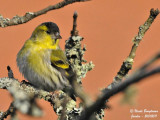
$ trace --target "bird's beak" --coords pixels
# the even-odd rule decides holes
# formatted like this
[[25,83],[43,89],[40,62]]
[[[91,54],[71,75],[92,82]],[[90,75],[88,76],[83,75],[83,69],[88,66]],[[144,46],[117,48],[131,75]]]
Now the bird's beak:
[[62,39],[62,38],[59,32],[56,32],[55,35],[56,39]]
[[61,35],[57,35],[59,36],[56,36],[57,39],[62,39]]

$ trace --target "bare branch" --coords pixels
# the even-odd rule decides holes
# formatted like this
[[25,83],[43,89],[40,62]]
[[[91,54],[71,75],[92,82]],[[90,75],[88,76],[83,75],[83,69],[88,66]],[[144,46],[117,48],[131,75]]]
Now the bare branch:
[[[151,8],[149,17],[145,23],[139,27],[139,30],[138,35],[135,36],[133,40],[133,45],[130,53],[126,60],[123,63],[119,71],[114,79],[114,81],[103,91],[105,91],[104,94],[106,94],[111,91],[112,92],[114,92],[114,90],[120,90],[119,87],[119,85],[124,77],[128,74],[129,70],[131,70],[136,53],[137,48],[140,42],[144,36],[144,35],[149,28],[156,17],[159,13],[160,12],[157,8],[157,10],[152,9]],[[99,96],[101,97],[95,101],[97,102],[94,103],[88,108],[83,112],[85,114],[80,117],[80,120],[84,119],[88,120],[87,119],[94,113],[92,112],[100,111],[102,107],[104,108],[106,102],[109,97],[108,98],[103,96],[104,97]],[[160,55],[159,54],[159,53],[149,61],[142,67],[140,68],[145,68],[153,62],[158,59]],[[156,70],[150,71],[150,72],[154,74],[160,69],[158,68],[154,69]],[[141,78],[140,79],[144,78],[149,74],[146,72],[146,76],[145,75]],[[139,74],[135,76],[138,77],[142,77]],[[145,71],[144,73],[142,72],[143,74],[141,75],[145,74]],[[131,83],[127,85],[129,85],[133,83],[128,82]],[[136,81],[132,80],[134,81],[133,82],[138,82]],[[96,109],[93,111],[92,110],[92,109]],[[121,91],[117,91],[117,93],[119,92]],[[123,84],[122,85],[124,88]],[[116,94],[115,92],[114,94]],[[102,99],[103,97],[103,101]],[[100,107],[99,106],[100,103]],[[99,101],[100,99],[100,102]]]
[[13,107],[13,103],[11,103],[7,111],[5,112],[0,112],[0,120],[5,120],[3,119],[7,118],[8,115],[14,116],[15,110],[16,110],[14,106]]
[[159,59],[160,59],[160,50],[156,55],[147,62],[141,67],[141,69],[145,69],[149,66],[154,62]]
[[3,18],[2,14],[1,16],[0,14],[0,27],[4,27],[2,28],[9,26],[17,25],[25,23],[33,19],[34,18],[46,13],[52,10],[59,9],[70,4],[77,2],[85,2],[90,0],[63,0],[63,1],[51,6],[49,6],[43,9],[36,12],[28,12],[23,16],[19,16],[17,15],[15,16],[11,19],[7,18]]
[[14,78],[14,75],[12,70],[9,65],[8,67],[7,65],[8,75],[9,78]]
[[76,11],[75,10],[73,17],[73,28],[71,32],[71,36],[78,36],[78,31],[76,30],[77,26],[77,19],[78,15]]
[[[157,8],[156,10],[152,9],[150,10],[150,14],[148,18],[144,24],[139,27],[139,31],[138,34],[134,37],[133,42],[134,43],[131,50],[129,55],[123,63],[119,71],[115,77],[114,76],[114,81],[112,82],[117,83],[121,82],[124,77],[128,74],[129,70],[133,69],[132,68],[132,67],[136,53],[137,47],[138,49],[139,44],[144,36],[146,32],[149,28],[153,22],[155,18],[156,18],[160,11]],[[109,87],[111,87],[110,85]]]
[[[160,66],[157,67],[151,70],[147,70],[147,67],[152,64],[155,60],[157,60],[160,58],[158,57],[157,56],[159,56],[159,52],[158,55],[156,55],[156,57],[154,57],[150,60],[148,60],[153,62],[147,62],[134,73],[124,81],[118,84],[117,84],[110,89],[106,88],[103,92],[103,94],[89,107],[84,110],[81,117],[80,116],[79,120],[89,120],[90,116],[95,112],[101,110],[101,109],[105,104],[106,100],[107,100],[114,95],[122,91],[128,87],[130,85],[140,81],[144,79],[145,78],[158,73],[159,75],[160,71]],[[149,64],[148,65],[148,66],[144,67],[147,63],[151,63]],[[155,59],[154,61],[153,61],[151,60]]]
[[[149,76],[160,72],[160,66],[150,70],[147,69],[153,62],[160,58],[160,52],[153,58],[146,63],[139,69],[129,77],[125,81],[121,83],[122,79],[128,74],[128,72],[132,67],[135,56],[136,50],[146,31],[147,31],[154,20],[159,13],[159,9],[155,10],[151,9],[149,17],[145,23],[139,27],[138,35],[135,36],[133,40],[134,46],[133,44],[132,49],[127,59],[123,63],[113,82],[103,91],[102,95],[98,97],[96,101],[93,103],[89,96],[84,92],[81,85],[82,83],[81,79],[85,77],[87,72],[94,68],[94,64],[92,62],[86,63],[87,61],[83,59],[83,55],[86,50],[85,46],[81,49],[81,41],[84,39],[78,35],[77,26],[77,14],[75,11],[73,18],[74,18],[73,23],[73,29],[71,32],[71,36],[66,42],[65,48],[67,57],[70,63],[73,67],[77,73],[77,81],[74,81],[71,83],[73,87],[75,92],[82,100],[83,105],[76,109],[76,102],[70,99],[64,92],[60,91],[55,91],[54,93],[50,93],[42,90],[38,90],[28,83],[24,81],[20,83],[15,79],[12,71],[9,66],[7,67],[8,71],[8,78],[0,78],[0,88],[6,89],[10,92],[14,99],[11,106],[14,110],[18,110],[24,113],[31,115],[38,116],[42,115],[42,113],[35,102],[35,98],[41,98],[51,103],[55,112],[59,115],[59,119],[64,120],[62,119],[75,120],[88,120],[91,116],[93,117],[92,120],[97,120],[97,115],[103,117],[106,100],[112,96],[124,90],[130,85],[143,79]],[[6,19],[0,16],[0,27],[4,27],[21,24],[25,23],[38,16],[46,13],[49,11],[61,8],[69,4],[76,2],[89,1],[87,0],[65,0],[55,5],[51,6],[37,12],[31,13],[27,13],[23,17],[16,16],[11,19]],[[10,108],[5,112],[0,112],[0,118],[4,118],[9,115],[13,115],[10,113],[16,113],[11,111]],[[95,114],[92,116],[94,112]]]

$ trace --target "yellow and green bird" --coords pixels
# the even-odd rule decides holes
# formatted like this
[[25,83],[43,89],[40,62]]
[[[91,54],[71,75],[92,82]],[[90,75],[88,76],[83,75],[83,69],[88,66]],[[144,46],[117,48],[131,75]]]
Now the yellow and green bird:
[[58,27],[55,23],[51,22],[45,22],[38,26],[33,32],[30,38],[26,41],[21,49],[17,55],[17,64],[19,68],[20,71],[29,82],[36,87],[47,91],[63,90],[66,88],[71,88],[70,82],[69,81],[71,77],[75,74],[72,69],[68,62],[65,54],[62,50],[59,45],[59,39],[61,39],[60,32]]

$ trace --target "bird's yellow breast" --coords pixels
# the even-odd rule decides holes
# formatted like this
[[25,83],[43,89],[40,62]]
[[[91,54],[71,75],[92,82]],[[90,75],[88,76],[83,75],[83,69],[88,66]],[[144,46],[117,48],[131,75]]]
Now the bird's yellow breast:
[[[48,69],[47,65],[50,64],[50,59],[51,51],[57,49],[59,47],[58,44],[59,40],[57,39],[55,44],[53,44],[54,41],[48,36],[46,36],[46,37],[42,39],[44,40],[39,40],[41,39],[40,37],[38,41],[35,41],[31,39],[27,40],[24,45],[21,51],[20,56],[21,57],[22,57],[26,54],[28,54],[26,58],[27,62],[28,62],[30,67],[32,67],[33,70],[41,74],[43,71],[43,74],[47,74],[50,73]],[[29,50],[29,55],[28,53]]]

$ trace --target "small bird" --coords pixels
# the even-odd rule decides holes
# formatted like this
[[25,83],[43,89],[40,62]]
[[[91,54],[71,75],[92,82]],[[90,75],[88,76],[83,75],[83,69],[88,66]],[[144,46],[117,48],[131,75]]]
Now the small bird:
[[65,88],[71,88],[70,81],[71,77],[75,75],[75,74],[72,69],[68,62],[65,54],[62,50],[59,45],[59,39],[61,39],[60,32],[58,27],[55,23],[51,22],[45,22],[38,26],[33,32],[30,38],[26,41],[21,49],[17,55],[17,67],[18,65],[20,71],[24,76],[31,84],[37,88],[45,90],[51,92],[49,91],[61,90],[65,90]]

